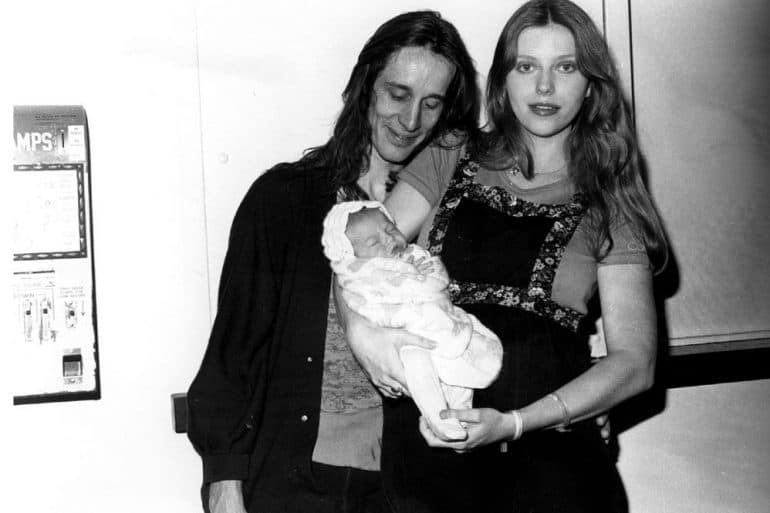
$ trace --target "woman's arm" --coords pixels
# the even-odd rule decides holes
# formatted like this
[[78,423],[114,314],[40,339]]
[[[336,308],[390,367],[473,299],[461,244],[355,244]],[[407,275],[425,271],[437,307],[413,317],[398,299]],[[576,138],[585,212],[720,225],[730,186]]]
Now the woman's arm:
[[451,146],[430,145],[418,153],[405,168],[400,171],[398,181],[385,202],[386,207],[394,218],[397,226],[410,242],[414,239],[427,219],[432,208],[437,205],[443,196],[456,169],[458,161],[465,151],[465,134],[453,134],[443,141]]
[[[560,401],[549,395],[519,410],[524,432],[559,426],[566,420],[573,422],[602,413],[626,399],[646,390],[653,385],[657,343],[657,324],[653,296],[651,271],[645,264],[603,265],[598,270],[599,291],[607,350],[607,356],[584,373],[555,391]],[[430,445],[464,450],[512,437],[516,429],[513,414],[490,409],[467,410],[449,410],[448,414],[468,423],[469,439],[460,443],[449,443],[439,440],[423,425],[420,430]]]
[[[650,388],[654,380],[657,343],[657,323],[654,303],[651,270],[645,265],[628,264],[600,266],[597,272],[604,333],[607,347],[607,356],[595,364],[587,371],[555,392],[566,405],[572,421],[577,421],[606,411],[621,402]],[[561,406],[549,396],[521,410],[525,431],[558,425],[562,422],[563,412]]]
[[413,187],[405,182],[399,181],[385,202],[385,206],[394,218],[396,226],[404,235],[407,241],[411,241],[416,237],[429,214],[431,209],[431,205],[425,197]]

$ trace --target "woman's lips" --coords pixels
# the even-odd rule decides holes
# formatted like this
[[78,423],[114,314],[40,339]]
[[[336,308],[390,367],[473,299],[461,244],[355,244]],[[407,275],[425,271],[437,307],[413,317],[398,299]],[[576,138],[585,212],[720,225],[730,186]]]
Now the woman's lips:
[[536,103],[529,105],[529,109],[536,115],[545,117],[553,115],[557,113],[560,108],[558,105],[546,103]]

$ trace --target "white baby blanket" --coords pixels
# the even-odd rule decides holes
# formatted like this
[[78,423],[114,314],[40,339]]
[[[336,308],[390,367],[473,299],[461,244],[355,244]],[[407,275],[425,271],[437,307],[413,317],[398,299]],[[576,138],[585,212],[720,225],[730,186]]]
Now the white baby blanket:
[[[440,260],[418,246],[411,244],[399,258],[356,258],[349,252],[336,249],[345,246],[338,236],[344,237],[345,222],[337,218],[334,223],[325,223],[324,244],[328,256],[337,256],[331,263],[342,291],[342,298],[352,310],[381,326],[403,329],[436,342],[436,348],[430,351],[414,346],[403,347],[400,352],[410,393],[421,412],[436,433],[448,439],[464,439],[467,433],[456,419],[440,419],[439,412],[447,407],[458,409],[471,408],[472,388],[485,388],[495,379],[500,369],[502,358],[502,346],[497,336],[483,325],[472,315],[451,303],[446,290],[449,280],[446,270]],[[344,221],[348,214],[357,210],[344,203],[345,207]],[[329,247],[335,247],[334,255],[330,254]]]

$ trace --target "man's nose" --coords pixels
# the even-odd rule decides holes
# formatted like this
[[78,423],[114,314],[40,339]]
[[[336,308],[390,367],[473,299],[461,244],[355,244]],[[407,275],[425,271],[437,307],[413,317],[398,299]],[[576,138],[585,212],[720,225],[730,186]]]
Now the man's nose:
[[411,102],[405,106],[399,115],[399,122],[407,131],[412,132],[420,128],[421,124],[421,107],[419,102]]

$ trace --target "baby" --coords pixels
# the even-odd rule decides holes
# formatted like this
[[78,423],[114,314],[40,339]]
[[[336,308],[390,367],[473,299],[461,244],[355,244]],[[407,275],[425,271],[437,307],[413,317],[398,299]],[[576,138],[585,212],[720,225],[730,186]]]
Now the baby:
[[355,201],[337,204],[332,208],[324,221],[322,244],[340,285],[343,299],[352,310],[380,326],[400,328],[438,343],[432,351],[414,346],[404,346],[400,352],[410,394],[421,412],[436,433],[448,439],[465,439],[466,431],[456,419],[441,419],[439,413],[444,408],[466,409],[471,407],[473,388],[484,388],[494,380],[501,366],[502,347],[498,338],[472,315],[452,304],[446,291],[449,279],[445,268],[440,260],[418,246],[406,243],[405,237],[396,227],[390,215],[381,203],[369,201]]

